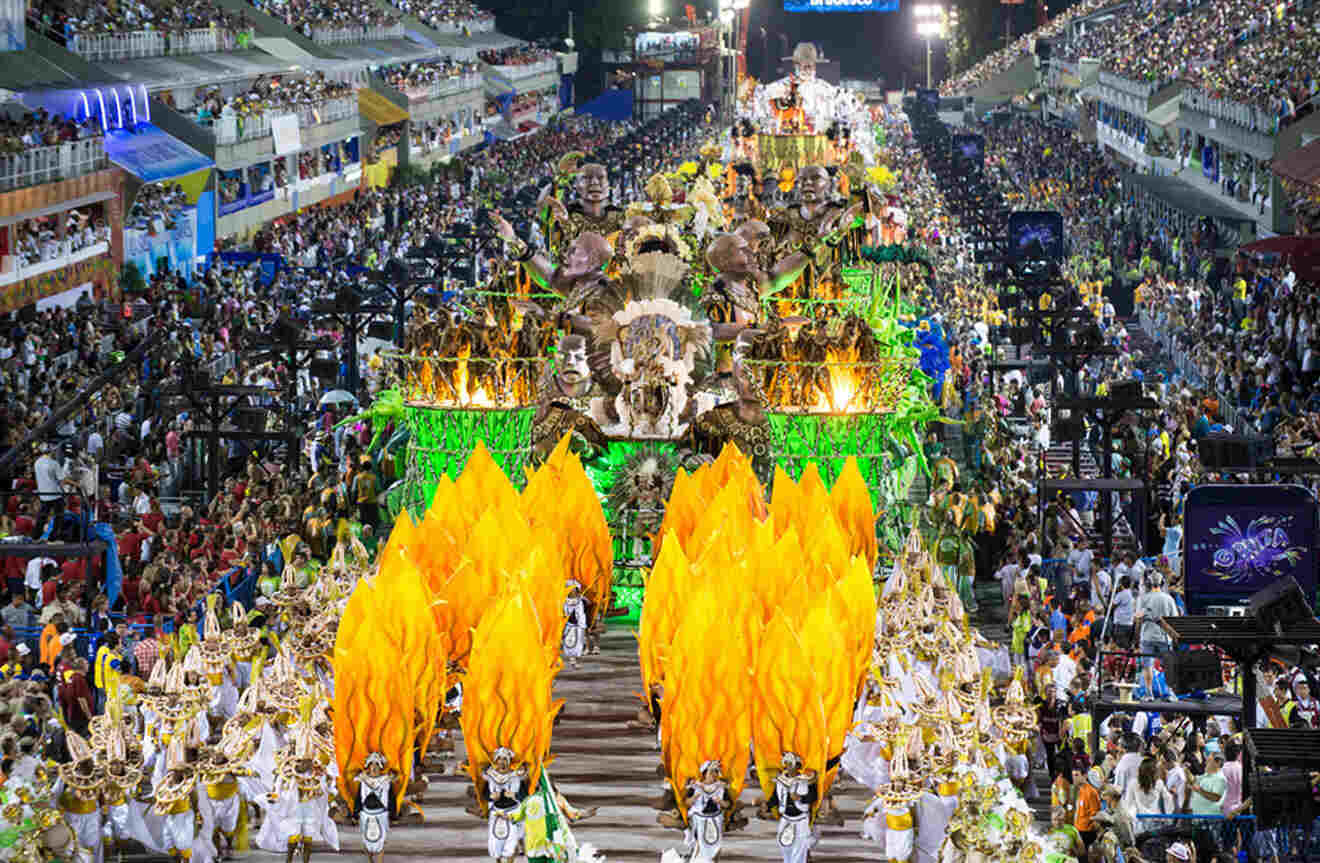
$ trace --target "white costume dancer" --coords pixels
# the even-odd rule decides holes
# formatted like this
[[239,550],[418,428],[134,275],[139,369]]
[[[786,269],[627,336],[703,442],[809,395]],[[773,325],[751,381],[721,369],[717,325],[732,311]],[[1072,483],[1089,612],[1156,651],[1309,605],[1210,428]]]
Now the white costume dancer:
[[721,764],[713,760],[702,763],[700,771],[702,780],[689,783],[688,814],[688,826],[685,836],[685,845],[691,856],[691,861],[715,860],[721,849],[728,784],[721,778]]
[[491,765],[484,772],[489,807],[488,826],[488,854],[497,861],[512,861],[518,852],[524,833],[523,823],[513,818],[527,794],[526,782],[527,772],[525,766],[512,770],[513,751],[501,746],[494,752]]
[[383,755],[373,751],[365,758],[363,771],[356,776],[359,785],[357,804],[360,831],[365,850],[370,860],[376,861],[383,852],[390,825],[390,814],[392,795],[393,776]]
[[785,752],[782,758],[782,770],[776,778],[773,797],[769,805],[779,813],[776,837],[784,863],[806,863],[810,851],[818,841],[810,821],[811,806],[817,800],[818,788],[815,775],[806,773],[801,770],[802,761],[796,754]]
[[105,775],[96,762],[90,745],[83,737],[71,731],[65,737],[72,761],[59,767],[59,776],[53,787],[53,796],[70,829],[74,834],[80,857],[93,863],[101,863],[104,859],[104,846],[102,838],[103,816],[101,806],[101,798],[106,781]]
[[578,658],[585,654],[586,648],[588,624],[585,605],[581,592],[581,584],[575,580],[570,580],[568,584],[570,592],[564,603],[565,621],[561,648],[570,668],[576,667]]

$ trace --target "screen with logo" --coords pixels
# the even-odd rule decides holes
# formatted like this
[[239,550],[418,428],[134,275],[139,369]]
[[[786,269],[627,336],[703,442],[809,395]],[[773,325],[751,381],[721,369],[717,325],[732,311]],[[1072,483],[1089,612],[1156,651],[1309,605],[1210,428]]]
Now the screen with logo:
[[1063,238],[1064,228],[1062,215],[1056,211],[1018,211],[1010,214],[1008,224],[1010,255],[1015,261],[1024,262],[1059,260],[1063,258]]
[[957,134],[952,136],[953,156],[955,160],[960,160],[974,164],[980,164],[984,163],[985,143],[984,139],[981,135],[971,134]]
[[1211,485],[1195,487],[1188,494],[1185,510],[1184,559],[1188,613],[1199,613],[1211,605],[1240,604],[1257,592],[1289,574],[1296,579],[1309,603],[1314,604],[1317,584],[1315,551],[1317,511],[1316,498],[1304,487],[1291,485]]

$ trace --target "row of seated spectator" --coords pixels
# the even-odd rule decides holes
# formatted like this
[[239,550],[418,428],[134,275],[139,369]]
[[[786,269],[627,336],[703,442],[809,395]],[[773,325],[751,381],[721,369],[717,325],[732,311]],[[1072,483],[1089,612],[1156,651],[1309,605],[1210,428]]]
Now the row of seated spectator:
[[277,19],[311,39],[316,28],[379,27],[391,27],[400,22],[399,17],[383,11],[370,0],[249,0],[254,7]]
[[[91,204],[66,212],[29,219],[16,224],[14,235],[16,252],[23,266],[29,267],[68,255],[108,239],[109,233],[104,218],[99,214],[102,204]],[[61,215],[67,219],[63,238],[59,235],[57,221]]]
[[1273,39],[1271,6],[1253,0],[1208,0],[1188,10],[1186,6],[1156,12],[1158,24],[1138,40],[1116,40],[1102,59],[1101,67],[1125,78],[1152,82],[1161,85],[1190,75],[1203,64],[1220,66],[1233,50],[1248,40],[1256,38]]
[[1029,52],[1037,39],[1050,39],[1062,33],[1068,24],[1078,17],[1089,15],[1111,4],[1112,0],[1084,0],[1056,16],[1043,26],[1020,37],[1008,47],[995,51],[965,71],[948,79],[940,85],[941,95],[948,96],[964,93],[980,86],[1002,71],[1006,70]]
[[390,0],[391,5],[403,12],[414,16],[428,26],[443,32],[469,32],[493,27],[494,15],[468,0]]
[[1292,116],[1298,107],[1309,101],[1317,91],[1317,78],[1320,74],[1320,35],[1316,28],[1320,20],[1320,13],[1313,6],[1304,12],[1276,17],[1264,14],[1257,37],[1243,42],[1237,50],[1222,62],[1204,66],[1187,75],[1187,80],[1213,98],[1227,99],[1258,108],[1280,119]]
[[480,51],[478,55],[482,61],[494,66],[525,66],[534,64],[554,57],[554,53],[550,50],[528,45],[529,46],[512,46],[500,49],[491,49]]
[[96,122],[89,119],[79,122],[56,113],[49,113],[42,107],[33,112],[29,112],[17,117],[0,112],[0,155],[18,154],[33,148],[49,146],[76,140],[101,136],[101,130]]
[[398,90],[405,91],[409,89],[428,86],[433,83],[480,73],[476,63],[461,61],[446,57],[434,60],[387,66],[381,68],[380,73],[386,82]]
[[225,97],[219,87],[200,87],[194,92],[196,121],[200,124],[209,126],[219,118],[232,115],[238,117],[257,116],[269,111],[286,111],[304,107],[314,107],[328,100],[352,95],[355,91],[352,85],[326,78],[323,72],[302,78],[275,77],[257,79],[245,92]]
[[38,29],[64,39],[67,46],[75,49],[78,36],[152,30],[168,35],[182,31],[212,28],[237,32],[249,30],[246,14],[230,12],[213,0],[193,0],[187,3],[173,3],[166,0],[119,0],[115,3],[98,0],[31,0],[28,6],[28,18]]

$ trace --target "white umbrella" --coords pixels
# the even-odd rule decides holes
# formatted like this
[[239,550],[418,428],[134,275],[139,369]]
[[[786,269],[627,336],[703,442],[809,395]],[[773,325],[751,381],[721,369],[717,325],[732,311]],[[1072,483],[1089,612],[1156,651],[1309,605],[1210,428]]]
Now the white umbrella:
[[349,392],[341,389],[335,389],[324,394],[319,401],[320,406],[334,405],[350,403],[356,404],[358,399]]

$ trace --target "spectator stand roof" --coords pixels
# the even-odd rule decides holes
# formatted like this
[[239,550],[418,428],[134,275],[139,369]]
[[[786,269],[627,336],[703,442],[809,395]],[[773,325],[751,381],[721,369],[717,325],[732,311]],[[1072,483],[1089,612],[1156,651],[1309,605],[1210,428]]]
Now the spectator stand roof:
[[1273,172],[1280,177],[1320,190],[1320,139],[1316,139],[1274,162],[1272,168]]
[[1204,217],[1234,223],[1248,223],[1252,221],[1237,210],[1196,189],[1174,177],[1164,177],[1124,172],[1122,180],[1126,188],[1136,188],[1174,208],[1198,217]]

